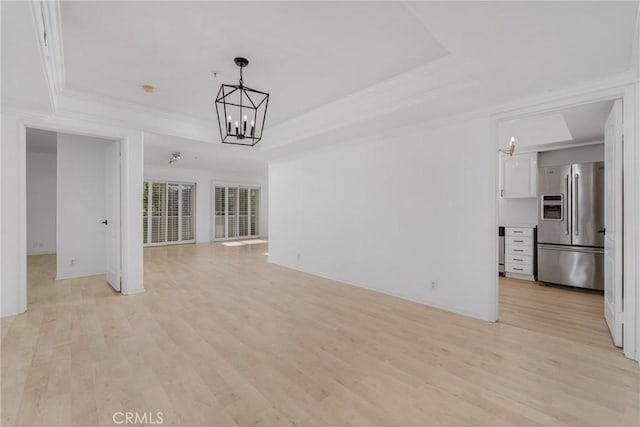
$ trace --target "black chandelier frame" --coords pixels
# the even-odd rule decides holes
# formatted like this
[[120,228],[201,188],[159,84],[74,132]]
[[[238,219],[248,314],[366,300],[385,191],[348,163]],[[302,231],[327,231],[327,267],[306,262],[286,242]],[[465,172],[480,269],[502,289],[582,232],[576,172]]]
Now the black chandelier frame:
[[[235,64],[240,67],[240,75],[239,84],[235,85],[222,84],[215,99],[215,103],[219,127],[222,143],[235,145],[250,146],[255,146],[262,138],[268,105],[269,97],[269,93],[250,88],[244,85],[243,78],[243,69],[249,64],[246,58],[238,57],[234,59]],[[231,117],[228,110],[228,106],[233,107],[239,112],[237,126],[233,126],[230,118],[228,122],[226,117]],[[243,120],[244,115],[253,115],[251,119],[254,125],[248,127],[247,124],[248,120]],[[260,115],[260,122],[258,119],[258,112],[264,104],[264,110]],[[232,95],[240,100],[229,101]],[[251,141],[249,142],[240,142],[238,141]],[[259,125],[259,130],[255,125]],[[223,113],[222,117],[219,113]],[[249,131],[247,134],[247,126]]]

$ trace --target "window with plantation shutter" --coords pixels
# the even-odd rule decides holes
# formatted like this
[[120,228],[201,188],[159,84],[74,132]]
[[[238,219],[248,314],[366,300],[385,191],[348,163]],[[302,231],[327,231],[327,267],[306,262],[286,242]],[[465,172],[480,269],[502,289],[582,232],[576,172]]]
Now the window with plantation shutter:
[[179,223],[179,185],[175,184],[168,184],[168,191],[167,214],[167,242],[175,242],[179,240],[179,229],[178,231]]
[[214,239],[222,239],[226,238],[226,193],[226,187],[220,187],[216,186],[214,198],[215,202],[214,213]]
[[227,238],[233,238],[238,236],[238,188],[227,188]]
[[236,239],[241,238],[259,236],[258,224],[259,212],[259,188],[239,185],[228,186],[226,185],[214,185],[214,192],[213,197],[214,203],[212,217],[214,233],[214,240]]
[[181,184],[181,225],[181,239],[184,241],[194,240],[194,217],[193,213],[194,209],[193,196],[194,185],[185,184]]
[[259,189],[252,188],[254,189],[250,189],[250,218],[249,222],[250,234],[252,236],[258,236],[258,213],[259,193]]
[[151,243],[161,243],[166,241],[166,183],[151,183],[152,194],[151,197],[151,216],[150,227]]
[[167,182],[162,182],[155,180],[144,181],[143,206],[143,241],[146,246],[154,246],[171,244],[190,243],[195,242],[195,184],[191,183]]
[[249,236],[249,220],[248,216],[249,212],[249,203],[248,188],[244,188],[240,187],[239,190],[239,228],[238,237],[245,237]]
[[143,242],[145,245],[148,241],[148,222],[149,214],[148,216],[149,206],[149,183],[145,181],[143,184]]

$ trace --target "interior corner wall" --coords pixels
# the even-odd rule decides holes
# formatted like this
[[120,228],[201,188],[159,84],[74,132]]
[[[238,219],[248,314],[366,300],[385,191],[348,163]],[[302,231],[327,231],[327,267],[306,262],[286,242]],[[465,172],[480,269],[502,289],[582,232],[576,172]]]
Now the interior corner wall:
[[108,145],[103,139],[58,133],[57,154],[58,159],[57,178],[58,221],[57,234],[57,279],[105,274],[105,240],[106,236],[105,227],[101,222],[105,216],[105,151]]
[[232,184],[261,185],[261,191],[259,227],[261,237],[268,237],[268,188],[266,171],[258,171],[255,175],[247,176],[243,175],[233,176],[226,174],[221,174],[211,171],[169,166],[144,165],[144,179],[162,179],[196,183],[196,243],[210,242],[213,238],[212,231],[212,183],[215,182]]
[[350,144],[346,141],[297,158],[269,163],[270,237],[269,262],[487,320],[495,317],[496,259],[496,195],[497,158],[489,120],[474,120],[462,124],[410,131],[371,142]]
[[56,252],[56,219],[57,201],[56,197],[57,189],[57,155],[49,153],[26,152],[27,218],[27,255],[52,254]]

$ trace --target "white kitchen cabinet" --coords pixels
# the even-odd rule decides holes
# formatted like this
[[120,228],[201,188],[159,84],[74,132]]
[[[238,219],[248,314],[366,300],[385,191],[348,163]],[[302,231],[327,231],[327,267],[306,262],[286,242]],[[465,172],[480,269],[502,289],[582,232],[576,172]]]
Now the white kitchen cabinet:
[[501,155],[500,166],[501,188],[500,196],[504,198],[536,198],[537,166],[537,153],[526,153],[511,156],[505,155]]
[[510,277],[527,280],[535,280],[535,236],[533,228],[525,227],[505,227],[505,276]]

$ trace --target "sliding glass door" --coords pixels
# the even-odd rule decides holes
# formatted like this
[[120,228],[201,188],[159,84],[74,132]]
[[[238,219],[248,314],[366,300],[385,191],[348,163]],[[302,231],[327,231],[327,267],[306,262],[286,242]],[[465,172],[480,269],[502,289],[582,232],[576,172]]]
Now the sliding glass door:
[[154,180],[144,181],[143,206],[143,242],[145,246],[153,246],[174,244],[191,243],[195,242],[195,183],[164,182]]
[[232,186],[220,185],[214,185],[213,227],[214,231],[214,240],[221,240],[252,237],[259,236],[258,218],[259,216],[259,188],[236,185]]

